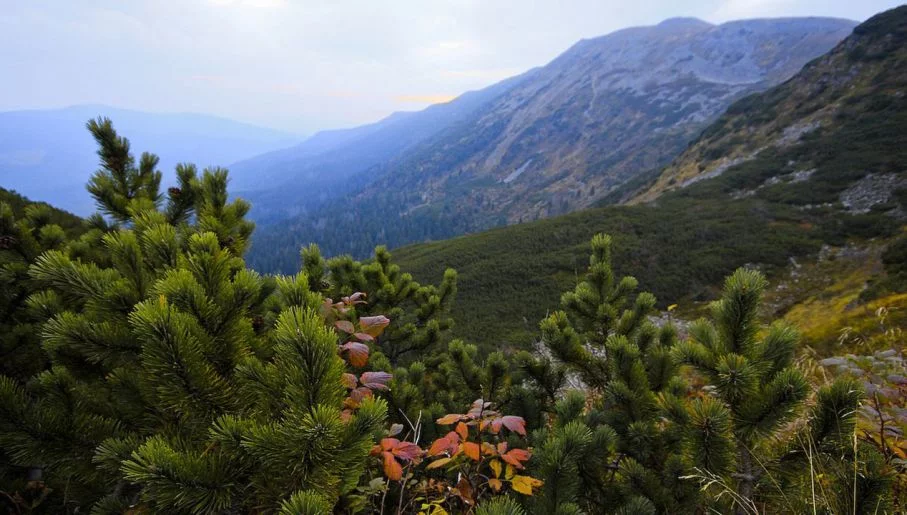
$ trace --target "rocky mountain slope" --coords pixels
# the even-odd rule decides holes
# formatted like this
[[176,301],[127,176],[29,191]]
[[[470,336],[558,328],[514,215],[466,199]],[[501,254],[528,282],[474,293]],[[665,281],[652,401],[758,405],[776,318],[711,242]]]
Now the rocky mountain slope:
[[[739,21],[716,26],[695,19],[673,19],[655,26],[626,29],[600,38],[583,41],[488,102],[481,110],[401,154],[369,170],[367,186],[341,203],[349,221],[330,213],[332,206],[261,231],[258,237],[269,253],[286,252],[279,265],[289,267],[301,243],[317,241],[330,253],[350,252],[360,256],[378,243],[397,245],[428,239],[439,239],[498,225],[538,219],[589,206],[612,189],[640,172],[663,166],[738,97],[782,83],[807,62],[830,49],[853,29],[854,23],[838,19],[806,18]],[[344,241],[334,241],[330,231],[344,234]]]
[[615,237],[615,263],[619,272],[635,275],[643,288],[655,292],[662,306],[677,303],[682,311],[711,299],[722,277],[738,266],[761,267],[775,281],[771,305],[775,316],[783,316],[805,328],[808,343],[831,347],[843,329],[877,331],[877,314],[889,309],[897,317],[907,302],[907,49],[907,6],[880,14],[856,28],[853,35],[784,84],[739,101],[658,178],[672,188],[643,188],[644,194],[659,193],[655,202],[603,207],[433,243],[408,246],[395,252],[400,265],[422,281],[436,280],[448,265],[459,270],[460,285],[455,313],[458,334],[493,347],[527,345],[538,335],[535,323],[586,266],[587,242],[595,232],[609,232]]
[[[548,216],[587,206],[638,172],[663,165],[734,100],[750,92],[762,90],[789,78],[806,62],[822,54],[846,36],[854,25],[849,21],[818,19],[745,20],[716,26],[694,19],[671,19],[656,26],[626,29],[600,38],[581,41],[528,80],[496,100],[475,119],[424,151],[387,166],[395,168],[376,184],[375,188],[402,187],[419,191],[421,204],[449,201],[475,203],[479,198],[486,215],[504,217],[508,223]],[[462,191],[463,182],[483,181],[484,186]]]
[[[907,85],[904,68],[907,61],[907,5],[873,18],[855,29],[853,35],[839,44],[829,53],[810,63],[790,81],[765,93],[751,96],[732,105],[724,115],[657,176],[655,180],[639,190],[629,203],[652,201],[667,191],[683,188],[704,179],[718,176],[729,170],[744,167],[768,168],[767,163],[786,155],[792,158],[780,164],[784,173],[733,194],[740,196],[752,195],[782,183],[798,184],[801,190],[812,189],[818,181],[838,170],[842,179],[866,177],[859,187],[849,192],[840,191],[837,198],[826,196],[825,201],[837,200],[857,211],[867,211],[875,202],[870,197],[873,190],[894,191],[898,181],[894,174],[905,171],[902,164],[870,169],[864,164],[848,160],[851,171],[840,170],[842,163],[826,159],[831,145],[842,144],[853,147],[863,140],[900,137],[881,130],[891,116],[902,117]],[[850,184],[843,180],[837,185],[842,188]],[[839,137],[844,132],[856,139]]]
[[299,140],[295,135],[217,117],[190,113],[152,113],[95,105],[85,105],[56,109],[0,112],[0,186],[17,191],[35,200],[45,201],[83,216],[94,212],[94,204],[85,188],[86,181],[98,167],[97,146],[84,125],[88,120],[100,116],[110,117],[120,133],[127,136],[137,154],[147,150],[158,155],[165,182],[174,175],[174,166],[180,162],[192,162],[201,167],[226,164],[290,145]]

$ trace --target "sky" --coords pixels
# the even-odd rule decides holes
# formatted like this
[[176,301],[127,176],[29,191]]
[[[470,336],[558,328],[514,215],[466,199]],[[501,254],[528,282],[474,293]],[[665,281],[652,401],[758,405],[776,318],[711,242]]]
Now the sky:
[[627,26],[651,25],[674,16],[691,16],[715,23],[744,18],[791,16],[833,16],[861,21],[900,2],[883,0],[542,0],[0,0],[0,111],[30,108],[54,108],[77,104],[100,104],[156,112],[193,112],[211,114],[301,134],[371,122],[396,111],[420,109],[546,63],[580,39],[599,36]]

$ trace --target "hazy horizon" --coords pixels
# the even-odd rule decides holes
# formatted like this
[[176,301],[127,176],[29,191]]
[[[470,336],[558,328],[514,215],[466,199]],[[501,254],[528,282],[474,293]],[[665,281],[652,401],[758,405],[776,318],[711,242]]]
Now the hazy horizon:
[[299,134],[371,123],[397,111],[415,111],[543,65],[580,39],[600,36],[625,27],[656,24],[670,17],[695,17],[713,23],[750,18],[808,16],[838,17],[861,21],[900,2],[871,0],[857,4],[843,0],[700,0],[680,6],[664,0],[629,5],[611,1],[577,0],[569,3],[499,1],[495,2],[443,0],[426,5],[409,0],[381,6],[361,1],[346,4],[276,0],[236,0],[136,1],[126,5],[110,0],[13,2],[4,0],[0,18],[0,89],[0,111],[61,108],[76,105],[101,105],[148,112],[204,114]]

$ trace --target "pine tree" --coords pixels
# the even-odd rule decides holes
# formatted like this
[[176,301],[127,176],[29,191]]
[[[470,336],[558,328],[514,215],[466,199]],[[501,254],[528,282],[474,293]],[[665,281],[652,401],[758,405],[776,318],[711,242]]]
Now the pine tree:
[[[367,370],[381,371],[393,374],[388,390],[380,394],[388,402],[390,421],[408,426],[419,420],[432,420],[452,412],[457,412],[487,391],[481,384],[480,375],[501,374],[502,355],[489,357],[489,364],[477,364],[476,347],[458,341],[444,342],[452,324],[450,309],[456,293],[456,272],[448,269],[439,285],[421,285],[392,261],[392,257],[385,247],[376,247],[373,259],[364,263],[356,261],[347,255],[325,260],[315,244],[302,249],[302,272],[308,276],[313,287],[329,299],[340,299],[358,292],[364,293],[365,302],[355,305],[355,317],[386,315],[391,321],[386,330],[370,344],[374,351]],[[434,425],[425,424],[424,438],[437,437]]]
[[0,291],[4,292],[0,298],[0,374],[24,381],[46,368],[47,360],[41,351],[37,335],[39,325],[27,305],[27,298],[36,288],[28,274],[28,268],[42,252],[62,247],[69,238],[63,228],[52,222],[53,214],[49,205],[31,204],[24,209],[23,216],[16,217],[10,204],[0,202]]
[[[761,273],[740,268],[726,280],[723,297],[711,305],[712,321],[699,320],[690,327],[691,339],[674,348],[679,360],[693,367],[706,381],[712,393],[693,401],[688,416],[688,443],[692,462],[703,482],[721,487],[736,513],[753,513],[772,503],[783,511],[807,508],[852,511],[853,503],[874,511],[881,503],[878,485],[885,482],[874,468],[867,449],[862,450],[867,461],[859,465],[862,488],[854,489],[854,423],[858,405],[862,397],[861,389],[852,381],[842,380],[819,390],[814,408],[799,430],[789,425],[802,414],[801,408],[810,394],[810,384],[793,363],[799,335],[783,322],[762,327],[758,319],[762,296],[767,283]],[[822,496],[824,506],[802,502],[803,498],[815,500],[815,479],[823,471],[836,475],[827,495]],[[808,485],[803,483],[805,477],[814,482]],[[843,467],[829,467],[843,461]],[[858,500],[849,494],[856,491]],[[798,489],[789,488],[799,482]]]
[[[554,312],[541,323],[542,341],[549,356],[538,359],[525,354],[520,358],[524,369],[537,385],[537,396],[543,398],[542,409],[554,423],[536,433],[534,441],[539,452],[534,463],[544,471],[541,476],[546,482],[537,504],[539,514],[556,510],[591,510],[593,506],[635,506],[639,495],[660,512],[683,511],[695,496],[692,487],[677,479],[686,470],[682,457],[681,432],[672,413],[681,412],[686,386],[679,376],[670,352],[678,338],[671,324],[657,329],[648,319],[656,303],[652,295],[644,292],[634,295],[638,282],[632,277],[616,278],[611,264],[611,238],[603,234],[593,237],[589,269],[583,281],[561,297],[565,311]],[[571,387],[584,389],[588,394],[568,393]],[[522,394],[532,396],[532,390]]]
[[[49,362],[40,345],[41,306],[30,306],[28,300],[37,287],[28,275],[28,268],[43,251],[63,247],[68,240],[82,230],[81,222],[75,217],[53,209],[45,204],[30,203],[12,193],[3,195],[14,203],[0,202],[0,376],[6,376],[21,384],[48,367]],[[0,449],[0,485],[10,485],[4,490],[21,492],[22,497],[36,503],[48,492],[37,483],[27,481],[36,477],[37,470],[12,465],[5,449]],[[56,305],[58,298],[44,298],[45,305]]]
[[[15,463],[41,472],[55,495],[45,503],[55,511],[92,510],[118,513],[135,504],[149,510],[188,513],[228,511],[317,511],[320,506],[350,505],[373,440],[385,417],[384,401],[365,398],[354,411],[345,413],[344,363],[338,354],[338,339],[319,312],[322,297],[309,289],[306,275],[268,280],[246,269],[242,259],[253,225],[243,218],[249,205],[242,201],[228,202],[226,170],[206,170],[200,179],[191,165],[177,167],[179,187],[169,189],[166,204],[157,190],[160,180],[155,157],[145,153],[136,168],[126,140],[118,136],[107,119],[88,123],[99,145],[102,166],[88,187],[102,211],[114,220],[113,226],[95,218],[94,228],[69,247],[41,254],[29,271],[31,280],[43,289],[28,300],[49,316],[41,335],[51,367],[24,385],[12,377],[0,377],[0,444]],[[102,253],[89,249],[101,243]]]
[[374,259],[366,263],[360,263],[347,256],[341,256],[324,261],[316,245],[302,250],[303,269],[313,280],[313,285],[318,284],[322,286],[321,292],[328,298],[336,299],[358,292],[366,292],[368,302],[359,309],[361,315],[380,313],[391,319],[392,323],[374,345],[394,366],[437,349],[441,343],[444,335],[452,326],[449,310],[456,293],[456,271],[447,269],[439,286],[421,285],[409,274],[401,271],[399,265],[392,263],[390,252],[382,245],[375,249]]

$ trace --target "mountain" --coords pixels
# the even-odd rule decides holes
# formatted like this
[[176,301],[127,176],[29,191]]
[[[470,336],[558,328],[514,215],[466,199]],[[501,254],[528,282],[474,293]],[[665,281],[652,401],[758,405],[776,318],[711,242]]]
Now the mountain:
[[447,128],[465,119],[487,103],[531,76],[534,70],[480,90],[468,92],[447,103],[433,105],[421,111],[395,113],[375,123],[349,129],[320,132],[296,146],[272,152],[230,165],[233,192],[253,202],[252,216],[259,223],[283,219],[354,191],[349,179],[356,177],[353,183],[361,187],[373,177],[368,170],[399,155]]
[[806,18],[738,21],[715,26],[696,19],[672,19],[656,26],[632,28],[581,42],[487,103],[482,109],[404,153],[367,171],[366,186],[342,201],[261,231],[252,255],[255,265],[292,269],[299,244],[310,240],[320,242],[328,253],[366,254],[377,242],[396,246],[410,242],[444,238],[493,226],[543,218],[589,206],[636,174],[665,165],[736,99],[783,82],[807,62],[832,48],[851,31],[855,23],[839,19]]
[[537,335],[536,323],[587,266],[588,241],[596,231],[613,234],[616,272],[637,276],[643,289],[655,292],[661,306],[678,303],[681,311],[696,309],[715,295],[723,277],[738,266],[759,267],[767,272],[775,285],[769,295],[777,314],[806,327],[813,344],[833,345],[845,327],[858,331],[879,326],[874,313],[903,313],[907,305],[907,115],[907,5],[878,15],[856,28],[851,36],[782,85],[737,101],[649,185],[639,188],[633,205],[614,205],[432,243],[409,246],[395,251],[396,261],[419,281],[437,281],[448,265],[459,270],[459,289],[454,311],[457,334],[488,347],[527,347]]
[[172,176],[174,166],[179,162],[191,162],[201,166],[222,165],[293,144],[299,140],[295,135],[212,116],[181,113],[162,114],[127,110],[98,105],[84,105],[60,109],[12,111],[0,113],[0,186],[17,191],[33,199],[50,202],[59,207],[84,215],[93,211],[93,203],[85,189],[89,177],[97,168],[96,144],[84,125],[91,118],[106,116],[111,118],[120,134],[126,135],[137,153],[148,151],[160,156],[159,168],[167,178]]
[[[722,117],[699,136],[696,141],[649,183],[638,189],[628,202],[633,203],[652,201],[668,191],[676,190],[740,167],[763,170],[763,174],[747,176],[747,182],[764,178],[772,183],[742,185],[736,195],[771,195],[796,188],[802,194],[791,201],[807,199],[814,203],[839,201],[838,196],[851,180],[875,173],[876,180],[903,171],[902,152],[884,145],[901,141],[901,135],[883,129],[894,119],[901,119],[905,94],[904,69],[907,52],[903,21],[907,11],[905,6],[872,18],[855,29],[853,34],[827,54],[813,61],[788,82],[763,94],[753,95],[732,105]],[[886,149],[884,157],[893,163],[872,171],[867,164],[877,159],[864,144]],[[773,165],[788,173],[782,182],[798,184],[780,184],[765,176]],[[839,160],[842,154],[848,155],[846,161]],[[887,150],[896,150],[893,156]]]

